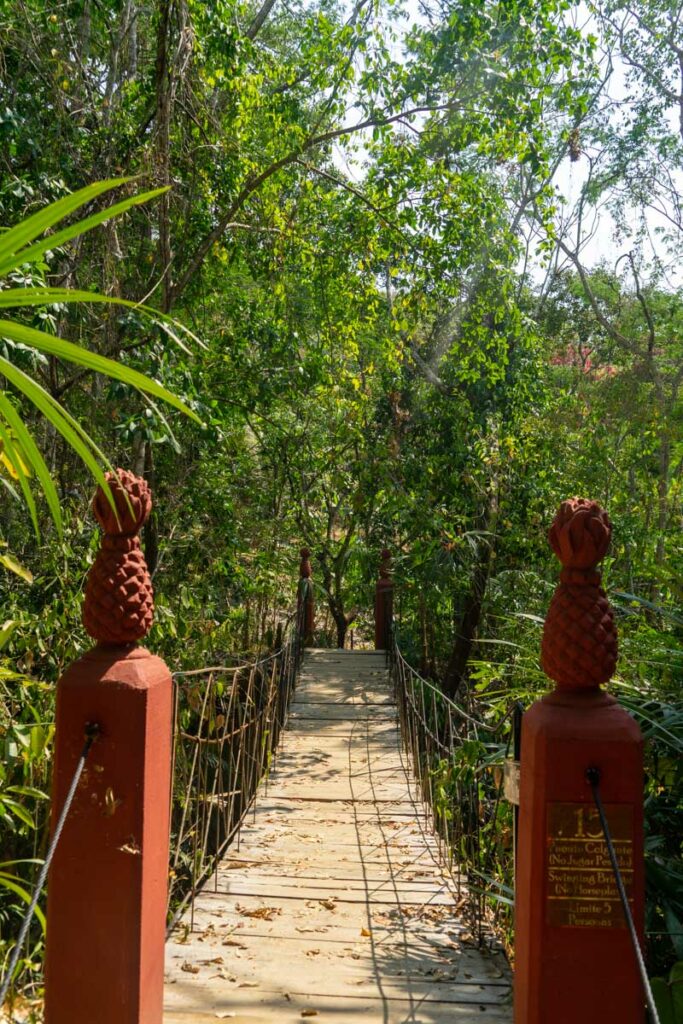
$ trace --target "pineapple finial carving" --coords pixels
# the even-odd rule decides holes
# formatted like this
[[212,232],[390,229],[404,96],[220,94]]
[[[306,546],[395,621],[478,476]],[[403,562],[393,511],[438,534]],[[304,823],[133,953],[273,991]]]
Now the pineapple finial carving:
[[100,643],[122,645],[135,643],[147,634],[152,625],[154,609],[152,584],[137,534],[150,514],[152,503],[149,487],[144,480],[125,470],[119,469],[114,473],[105,474],[117,509],[115,513],[102,488],[98,488],[93,504],[93,511],[104,532],[101,548],[88,575],[83,613],[83,623],[89,634]]
[[563,689],[595,689],[610,679],[616,667],[618,645],[613,613],[601,584],[601,576],[596,567],[606,554],[611,538],[612,526],[607,514],[598,503],[581,498],[572,498],[562,503],[548,534],[550,545],[563,566],[559,584],[553,596],[545,622],[541,652],[541,662],[544,672]]
[[312,568],[310,558],[310,550],[305,547],[300,549],[300,555],[301,559],[300,564],[300,578],[305,579],[310,579],[312,576]]

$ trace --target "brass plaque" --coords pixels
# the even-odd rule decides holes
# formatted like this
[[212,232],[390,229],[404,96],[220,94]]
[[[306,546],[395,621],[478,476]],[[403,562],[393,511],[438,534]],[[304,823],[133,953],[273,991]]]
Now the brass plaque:
[[[549,803],[548,808],[546,882],[546,924],[558,927],[625,928],[626,924],[598,814],[594,804],[572,803]],[[629,805],[606,805],[605,810],[620,869],[628,897],[632,900],[633,862],[633,808]]]

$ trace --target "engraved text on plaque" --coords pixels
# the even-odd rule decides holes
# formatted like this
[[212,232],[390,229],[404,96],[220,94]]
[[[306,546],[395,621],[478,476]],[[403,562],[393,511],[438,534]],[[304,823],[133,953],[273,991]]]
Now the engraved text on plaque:
[[[550,803],[548,807],[546,920],[549,925],[563,927],[623,928],[626,924],[598,814],[593,804],[573,803]],[[605,809],[621,872],[629,899],[632,892],[633,868],[633,808],[629,805],[607,805]]]

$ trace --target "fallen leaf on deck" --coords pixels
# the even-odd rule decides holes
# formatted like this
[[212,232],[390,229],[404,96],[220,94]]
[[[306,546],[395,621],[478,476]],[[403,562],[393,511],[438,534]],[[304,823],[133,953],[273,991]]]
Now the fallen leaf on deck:
[[323,900],[319,900],[319,903],[325,908],[332,911],[336,910],[336,902],[332,899],[325,899]]
[[237,912],[243,916],[265,920],[272,921],[275,916],[281,914],[281,909],[274,907],[260,907],[253,910],[243,907],[237,903],[236,908]]
[[372,934],[370,930],[364,927],[362,927],[360,931],[361,936],[366,937],[371,937],[371,933]]
[[318,1015],[318,1011],[314,1009],[305,1009],[301,1011],[301,1017],[312,1017]]
[[200,968],[192,963],[185,961],[181,966],[181,970],[185,972],[196,974],[200,973]]
[[222,941],[222,945],[226,946],[235,947],[242,949],[247,949],[247,946],[243,943],[235,939],[227,938]]

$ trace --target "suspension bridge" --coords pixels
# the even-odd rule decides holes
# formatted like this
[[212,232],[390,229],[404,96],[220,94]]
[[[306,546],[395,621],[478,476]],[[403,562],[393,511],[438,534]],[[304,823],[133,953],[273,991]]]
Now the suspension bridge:
[[307,1016],[344,1021],[428,1024],[459,1020],[511,1021],[510,973],[502,952],[477,945],[465,883],[452,874],[409,765],[401,736],[394,690],[384,653],[308,650],[306,654],[276,762],[233,843],[178,922],[168,943],[164,1021],[185,1024],[228,1017],[240,1021],[289,1022]]
[[[564,568],[545,622],[540,660],[557,687],[525,712],[522,730],[515,706],[495,724],[478,719],[475,708],[456,704],[403,657],[393,619],[389,553],[384,551],[376,588],[374,652],[314,649],[314,611],[309,554],[303,549],[296,613],[281,628],[272,650],[255,659],[170,673],[163,661],[137,645],[152,623],[152,589],[137,535],[152,507],[146,482],[121,469],[109,477],[114,506],[99,491],[93,508],[106,536],[88,578],[83,618],[98,645],[67,669],[58,684],[51,841],[0,989],[0,1007],[11,986],[43,885],[48,876],[45,1024],[203,1024],[218,1019],[279,1024],[304,1018],[391,1024],[491,1021],[521,1024],[644,1024],[646,1004],[653,1024],[659,1020],[644,966],[643,737],[634,721],[602,687],[617,665],[616,629],[596,567],[607,551],[612,527],[598,503],[573,498],[561,505],[548,537]],[[497,908],[508,898],[496,877],[502,852],[510,860],[514,849],[515,978],[495,940]],[[504,764],[511,769],[505,793],[519,808],[518,826],[504,800]]]

